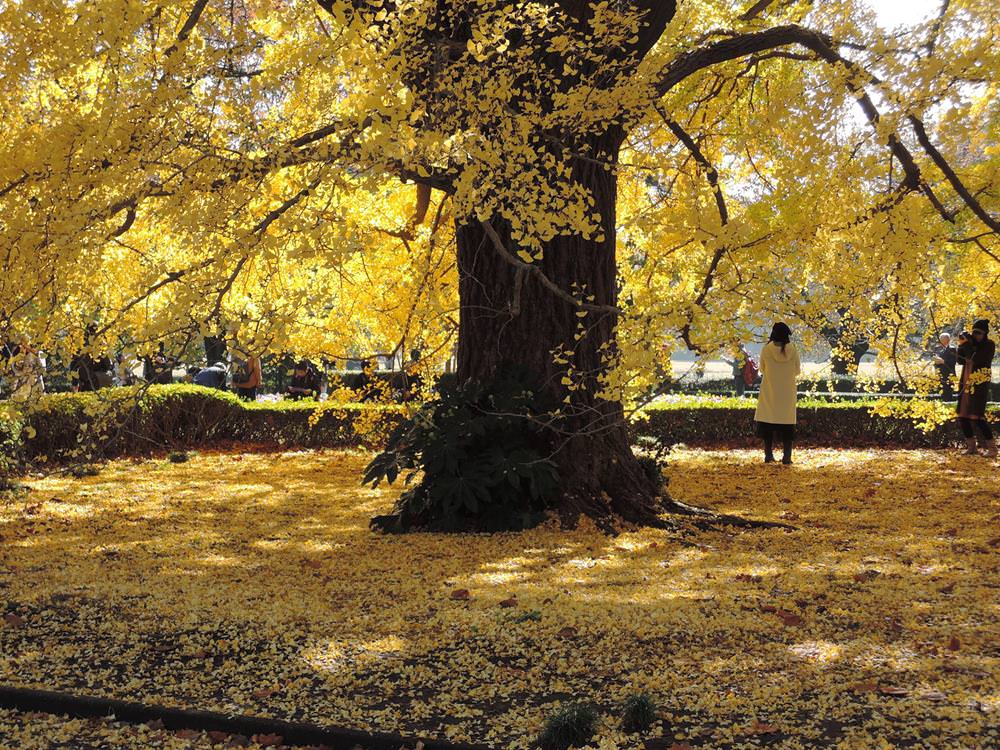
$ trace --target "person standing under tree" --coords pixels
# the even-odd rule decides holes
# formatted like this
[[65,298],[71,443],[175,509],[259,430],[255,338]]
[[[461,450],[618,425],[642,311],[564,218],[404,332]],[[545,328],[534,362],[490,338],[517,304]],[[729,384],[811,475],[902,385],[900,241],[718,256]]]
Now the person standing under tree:
[[956,373],[957,353],[955,347],[951,346],[951,335],[947,332],[942,332],[939,336],[939,346],[936,351],[933,359],[935,367],[938,371],[941,384],[942,401],[951,401],[955,399],[953,379]]
[[734,341],[732,346],[733,360],[722,359],[732,367],[735,396],[740,397],[744,395],[746,388],[754,383],[757,375],[757,367],[752,358],[749,351],[738,341]]
[[766,463],[774,463],[773,444],[776,436],[781,438],[783,446],[782,464],[788,465],[792,463],[792,447],[797,418],[796,405],[797,393],[796,378],[801,368],[799,355],[795,346],[790,343],[791,329],[783,322],[774,323],[769,340],[761,352],[760,361],[761,382],[755,418],[757,433],[764,441]]
[[961,337],[957,352],[962,368],[958,398],[958,421],[966,443],[965,455],[978,455],[977,444],[974,434],[974,426],[978,427],[980,434],[980,445],[988,457],[997,457],[997,450],[992,430],[986,415],[986,408],[989,398],[992,376],[992,364],[996,351],[995,343],[988,337],[989,327],[988,321],[984,319],[975,322],[971,335]]
[[256,401],[257,391],[262,382],[261,362],[257,356],[240,352],[234,357],[233,386],[236,393],[242,400]]

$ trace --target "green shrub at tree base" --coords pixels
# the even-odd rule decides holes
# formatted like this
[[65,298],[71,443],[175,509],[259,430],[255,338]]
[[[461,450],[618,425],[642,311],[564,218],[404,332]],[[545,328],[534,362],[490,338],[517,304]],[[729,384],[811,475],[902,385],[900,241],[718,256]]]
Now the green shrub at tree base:
[[652,697],[645,693],[636,695],[629,696],[624,703],[622,710],[621,727],[626,733],[635,733],[648,730],[658,718],[658,708]]
[[543,520],[550,503],[556,496],[559,479],[554,463],[545,456],[544,442],[539,439],[544,430],[556,427],[552,416],[558,405],[544,397],[534,378],[515,367],[486,383],[472,382],[441,388],[438,397],[428,403],[390,434],[387,447],[369,463],[363,482],[377,486],[383,480],[391,484],[402,473],[407,473],[406,484],[419,473],[420,481],[401,495],[392,514],[374,517],[372,527],[391,532],[404,532],[414,528],[438,531],[501,531],[528,528]]

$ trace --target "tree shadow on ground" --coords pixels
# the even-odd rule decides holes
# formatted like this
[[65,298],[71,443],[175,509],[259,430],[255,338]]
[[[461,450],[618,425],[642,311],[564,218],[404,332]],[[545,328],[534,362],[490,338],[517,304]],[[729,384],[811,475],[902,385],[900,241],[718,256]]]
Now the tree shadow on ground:
[[[391,506],[395,493],[358,487],[364,456],[334,452],[200,457],[186,464],[118,462],[91,479],[42,479],[27,498],[0,507],[0,590],[16,620],[0,629],[0,679],[11,683],[365,728],[461,737],[497,746],[525,746],[553,704],[570,699],[595,702],[608,719],[601,736],[614,739],[613,716],[626,695],[649,691],[663,707],[663,721],[650,733],[702,747],[827,746],[884,737],[898,745],[972,746],[995,718],[1000,657],[994,637],[998,629],[996,531],[1000,508],[989,465],[930,452],[811,452],[790,469],[758,465],[750,453],[679,452],[671,468],[671,491],[678,499],[732,513],[792,522],[798,531],[675,533],[645,529],[610,537],[589,526],[563,532],[555,524],[519,534],[382,536],[368,531],[367,519]],[[622,748],[640,744],[635,738],[620,738]]]

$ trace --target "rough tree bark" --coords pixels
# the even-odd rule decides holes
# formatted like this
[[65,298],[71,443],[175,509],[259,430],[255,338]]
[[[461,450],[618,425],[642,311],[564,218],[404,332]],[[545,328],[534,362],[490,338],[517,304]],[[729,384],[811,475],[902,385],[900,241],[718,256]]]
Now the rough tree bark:
[[[561,509],[571,515],[617,516],[635,523],[656,523],[662,511],[661,483],[645,473],[632,452],[622,404],[597,397],[615,339],[617,291],[617,270],[615,253],[616,175],[606,165],[615,164],[625,133],[619,124],[609,123],[604,133],[545,133],[546,137],[577,153],[572,179],[588,191],[603,221],[603,238],[598,242],[578,237],[559,237],[544,245],[542,260],[530,268],[518,260],[508,227],[498,218],[485,227],[470,216],[457,219],[460,314],[457,375],[460,383],[473,379],[487,381],[506,364],[527,368],[543,379],[545,389],[561,403],[569,396],[562,430],[550,432],[551,454],[564,481]],[[634,67],[659,39],[677,9],[674,0],[637,0],[630,5],[644,14],[644,22],[630,49],[617,50],[617,61]],[[440,0],[439,29],[454,23],[447,36],[448,63],[458,59],[469,31],[465,8],[455,15],[461,4]],[[547,0],[585,33],[594,10],[589,0]],[[562,74],[563,61],[542,46],[536,52],[537,73],[547,70],[568,89],[576,82]],[[578,388],[570,389],[562,382],[567,366],[554,360],[555,350],[568,352]],[[417,70],[409,84],[420,98],[424,82],[434,78]],[[589,295],[587,312],[567,298],[572,294]],[[372,11],[372,0],[350,0],[356,10]],[[394,2],[378,5],[393,12]],[[329,9],[333,0],[317,0]],[[581,322],[587,334],[578,338]],[[434,47],[436,39],[424,40]]]
[[[565,291],[576,290],[587,297],[587,309],[557,294],[535,273],[513,264],[508,229],[499,222],[491,223],[492,233],[480,224],[459,224],[457,228],[460,311],[458,378],[487,380],[499,369],[511,364],[525,367],[542,378],[546,389],[561,404],[567,397],[565,431],[550,434],[552,455],[565,482],[561,506],[565,512],[600,517],[615,515],[635,523],[655,523],[663,510],[660,484],[643,471],[632,452],[622,404],[599,398],[600,376],[605,372],[608,355],[614,350],[618,283],[615,247],[617,181],[614,173],[599,162],[615,163],[623,134],[613,131],[588,143],[586,153],[576,161],[573,180],[588,189],[602,218],[604,238],[599,242],[578,237],[559,237],[546,244],[538,267],[548,281]],[[554,359],[555,351],[567,351],[577,387],[571,391],[563,382],[568,366]]]
[[[550,452],[563,480],[560,508],[568,516],[583,514],[603,520],[613,516],[639,524],[661,524],[665,511],[697,516],[707,523],[758,525],[739,518],[715,515],[669,499],[660,480],[645,472],[631,449],[622,403],[600,398],[601,380],[614,356],[617,309],[616,217],[617,181],[614,168],[626,133],[620,123],[610,121],[601,132],[541,134],[554,150],[570,149],[574,159],[571,180],[588,191],[604,227],[600,241],[576,236],[557,237],[544,245],[541,260],[529,265],[519,259],[507,225],[497,217],[484,225],[472,217],[460,217],[456,223],[460,308],[457,379],[487,381],[507,364],[529,369],[544,380],[544,389],[564,405],[565,418],[559,429],[549,432]],[[628,76],[659,39],[677,9],[674,0],[632,0],[630,7],[642,13],[644,22],[628,48],[617,50],[609,69],[584,71],[581,75],[607,74],[617,64],[615,76]],[[456,16],[460,3],[439,0],[436,33],[446,33],[443,41],[424,36],[423,43],[445,51],[445,55],[431,54],[426,58],[452,65],[461,57],[470,29],[465,6]],[[525,76],[550,74],[567,91],[578,82],[564,75],[562,59],[543,45],[535,53],[537,68]],[[591,0],[549,0],[586,34],[594,11]],[[434,80],[433,71],[415,70],[407,82],[418,98],[426,98],[427,111],[434,112],[434,93],[423,85]],[[569,355],[574,389],[563,383],[568,364],[556,361],[556,350]],[[379,2],[380,16],[365,16],[374,22],[395,10],[395,2]],[[370,0],[350,0],[355,10],[371,11],[375,7]],[[443,190],[441,181],[415,180]],[[328,9],[333,0],[317,0]]]

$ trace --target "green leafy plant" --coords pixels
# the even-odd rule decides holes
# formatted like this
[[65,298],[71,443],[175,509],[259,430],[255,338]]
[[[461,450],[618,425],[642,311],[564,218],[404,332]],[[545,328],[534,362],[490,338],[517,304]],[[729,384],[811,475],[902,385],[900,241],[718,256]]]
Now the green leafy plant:
[[623,704],[621,725],[623,730],[628,733],[647,731],[658,718],[658,711],[655,701],[647,694],[643,693],[628,697]]
[[538,744],[542,750],[567,750],[571,747],[580,747],[588,743],[593,737],[596,731],[599,719],[598,713],[592,705],[584,703],[570,703],[562,706],[548,718],[538,739]]
[[173,451],[167,454],[167,460],[174,464],[184,463],[190,460],[190,455],[184,451]]
[[479,530],[494,531],[529,528],[542,520],[558,488],[557,468],[544,451],[543,432],[556,426],[555,404],[539,394],[535,380],[523,371],[510,368],[487,383],[473,382],[442,387],[438,396],[390,434],[387,447],[368,466],[362,482],[377,486],[382,480],[391,484],[403,473],[408,485],[422,472],[420,482],[403,493],[392,514],[374,517],[372,527],[386,531],[400,532],[415,528],[443,531]]
[[536,622],[540,621],[542,617],[541,611],[537,610],[530,610],[517,615],[512,619],[516,623],[522,623],[531,621]]
[[8,495],[14,497],[20,496],[27,493],[30,489],[25,485],[8,476],[0,475],[0,496]]
[[92,464],[78,464],[70,467],[70,474],[76,478],[81,478],[93,476],[97,476],[100,472],[100,469],[96,466]]

